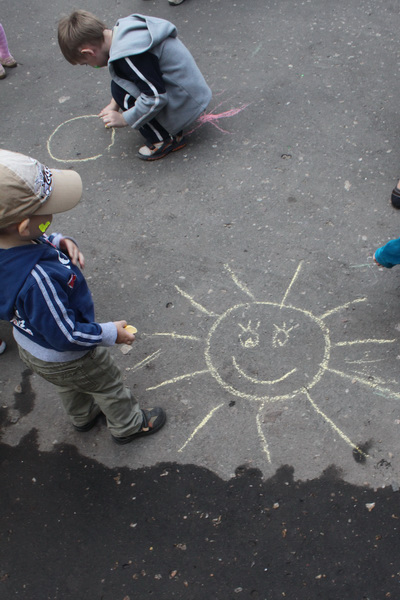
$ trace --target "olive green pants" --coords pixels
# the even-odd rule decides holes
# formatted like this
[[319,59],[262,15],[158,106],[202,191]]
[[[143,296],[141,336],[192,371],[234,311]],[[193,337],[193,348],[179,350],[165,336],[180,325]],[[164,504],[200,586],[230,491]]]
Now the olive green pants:
[[90,351],[83,357],[72,361],[55,363],[42,361],[19,346],[19,353],[21,358],[28,367],[46,380],[55,385],[64,407],[73,424],[79,426],[83,426],[93,419],[101,412],[105,415],[108,427],[112,435],[116,437],[125,437],[139,430],[142,424],[143,416],[138,403],[128,388],[124,386],[121,373],[107,348],[99,346]]

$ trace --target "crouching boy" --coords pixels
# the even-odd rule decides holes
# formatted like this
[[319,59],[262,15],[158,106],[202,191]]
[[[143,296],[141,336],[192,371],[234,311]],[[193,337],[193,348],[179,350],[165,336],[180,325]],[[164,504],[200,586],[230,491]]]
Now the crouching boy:
[[80,270],[84,265],[84,258],[73,240],[56,233],[46,237],[45,232],[52,222],[53,214],[70,210],[79,202],[82,192],[82,183],[79,175],[73,171],[51,170],[28,156],[0,149],[0,307],[0,319],[11,321],[20,356],[28,367],[55,386],[74,428],[81,432],[91,430],[101,412],[105,415],[108,427],[115,442],[123,445],[139,437],[156,432],[165,424],[166,416],[162,408],[142,410],[129,389],[124,386],[120,371],[112,359],[107,347],[116,343],[132,344],[136,337],[126,329],[126,320],[98,324],[95,320],[93,300],[85,279]]
[[108,66],[112,80],[111,89],[112,100],[99,114],[106,127],[123,127],[128,125],[140,132],[145,139],[145,145],[139,149],[138,156],[145,161],[157,160],[186,146],[182,131],[205,110],[211,99],[211,92],[192,55],[182,42],[178,39],[176,27],[168,21],[155,17],[135,14],[119,19],[114,28],[110,29],[92,14],[79,9],[69,16],[61,19],[58,26],[58,41],[64,57],[73,65],[88,65],[95,68]]

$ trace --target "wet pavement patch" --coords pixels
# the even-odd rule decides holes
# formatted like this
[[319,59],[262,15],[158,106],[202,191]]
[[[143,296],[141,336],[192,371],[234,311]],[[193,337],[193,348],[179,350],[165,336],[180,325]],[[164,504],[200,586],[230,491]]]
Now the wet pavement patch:
[[14,391],[14,397],[15,401],[14,405],[14,409],[18,411],[21,416],[25,416],[33,410],[35,397],[31,384],[30,379],[32,372],[30,369],[25,369],[22,373],[21,382]]
[[292,467],[283,466],[269,480],[263,480],[259,471],[246,466],[238,467],[234,479],[224,481],[209,471],[196,466],[167,463],[135,470],[125,468],[111,469],[80,455],[72,445],[59,445],[50,453],[38,451],[34,429],[16,448],[0,443],[1,470],[0,543],[0,598],[121,600],[151,598],[159,600],[178,598],[227,600],[232,599],[348,599],[371,600],[400,597],[399,580],[400,551],[399,538],[400,512],[399,495],[390,488],[374,490],[345,483],[333,465],[318,479],[303,482],[295,481]]

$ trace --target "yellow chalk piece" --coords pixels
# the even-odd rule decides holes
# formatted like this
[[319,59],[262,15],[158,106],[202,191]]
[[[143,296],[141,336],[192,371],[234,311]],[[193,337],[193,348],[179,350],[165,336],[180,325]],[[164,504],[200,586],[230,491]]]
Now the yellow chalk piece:
[[130,333],[132,334],[136,334],[137,333],[137,329],[133,326],[131,325],[127,325],[126,327],[125,325],[125,330]]
[[44,233],[50,225],[50,221],[45,222],[47,223],[43,223],[39,225],[39,228],[42,233]]

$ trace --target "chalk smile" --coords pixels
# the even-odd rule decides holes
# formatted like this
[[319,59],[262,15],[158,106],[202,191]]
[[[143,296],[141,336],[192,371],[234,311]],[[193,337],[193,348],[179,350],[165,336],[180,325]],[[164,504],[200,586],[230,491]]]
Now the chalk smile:
[[297,367],[288,372],[280,378],[273,380],[261,380],[250,376],[245,373],[238,365],[235,357],[232,357],[232,362],[235,368],[241,376],[242,376],[253,383],[260,384],[268,385],[272,385],[283,381],[295,372],[297,371]]

